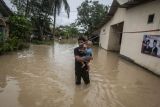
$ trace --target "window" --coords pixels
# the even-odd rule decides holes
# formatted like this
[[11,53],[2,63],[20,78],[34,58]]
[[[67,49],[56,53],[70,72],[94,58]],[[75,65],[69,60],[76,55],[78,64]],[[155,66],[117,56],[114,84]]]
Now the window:
[[148,16],[148,24],[153,23],[154,19],[154,16],[156,15],[152,14]]

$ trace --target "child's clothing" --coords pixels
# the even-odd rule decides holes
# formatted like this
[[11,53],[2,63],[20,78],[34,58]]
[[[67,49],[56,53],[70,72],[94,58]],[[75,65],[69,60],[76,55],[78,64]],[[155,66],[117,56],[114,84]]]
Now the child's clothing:
[[82,66],[82,68],[85,67],[86,63],[89,68],[88,64],[90,60],[91,56],[92,58],[93,52],[92,48],[87,48],[85,51],[85,56],[84,56],[81,58],[85,61],[84,62]]
[[87,62],[89,61],[91,56],[92,56],[93,53],[92,48],[87,48],[85,51],[85,56],[81,57],[83,58],[83,61],[84,59],[86,63]]
[[93,52],[92,48],[87,48],[86,51],[86,56],[92,56]]

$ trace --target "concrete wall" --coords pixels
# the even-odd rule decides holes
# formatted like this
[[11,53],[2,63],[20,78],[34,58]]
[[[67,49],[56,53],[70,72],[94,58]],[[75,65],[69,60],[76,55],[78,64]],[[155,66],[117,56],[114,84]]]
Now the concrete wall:
[[113,43],[112,40],[114,41],[114,39],[110,39],[110,41],[109,41],[110,35],[112,32],[110,29],[111,29],[111,25],[115,25],[115,24],[123,22],[125,18],[125,13],[126,15],[125,11],[126,13],[126,9],[122,8],[118,8],[118,9],[115,14],[109,22],[102,27],[100,35],[100,42],[99,42],[101,47],[107,50],[111,50],[109,48],[109,42],[111,43]]
[[108,50],[115,51],[119,52],[120,50],[120,44],[121,36],[122,36],[121,32],[123,32],[123,23],[121,23],[114,25],[110,26],[109,40],[108,43]]
[[[107,50],[110,50],[111,44],[109,43],[114,43],[115,40],[111,37],[113,35],[111,26],[119,23],[124,22],[123,32],[128,32],[145,31],[149,30],[160,29],[160,1],[158,0],[139,5],[135,7],[129,9],[119,8],[116,12],[114,16],[106,25],[102,27],[100,35],[100,43],[101,47]],[[138,33],[123,33],[122,38],[122,42],[120,52],[120,54],[127,57],[131,59],[136,63],[150,70],[159,75],[160,75],[160,58],[155,57],[144,54],[141,53],[142,42],[143,40],[143,36],[147,34],[152,35],[160,35],[160,34],[159,30],[158,32],[154,32]],[[148,22],[148,16],[151,14],[155,14],[154,22],[150,24],[146,23]]]
[[109,39],[108,46],[108,50],[113,51],[119,51],[120,50],[119,41],[120,36],[118,36],[116,32],[118,32],[118,30],[112,26],[111,28],[110,26],[110,31],[109,36],[110,34]]
[[[124,32],[129,32],[142,31],[155,29],[159,29],[160,27],[160,1],[158,0],[149,3],[137,6],[133,8],[127,10],[124,25]],[[155,73],[160,75],[160,58],[155,57],[147,55],[141,53],[141,49],[142,45],[143,37],[145,34],[154,35],[160,35],[160,32],[148,32],[144,33],[124,33],[122,37],[122,42],[120,54],[121,54],[133,60],[138,64],[154,72]],[[148,16],[151,14],[155,14],[154,22],[152,24],[148,24],[147,22],[148,20]]]
[[[100,32],[100,40],[99,44],[102,48],[107,49],[108,48],[108,44],[109,36],[110,26],[108,25],[104,25],[106,26],[103,26]],[[108,24],[109,24],[109,23],[108,22]]]

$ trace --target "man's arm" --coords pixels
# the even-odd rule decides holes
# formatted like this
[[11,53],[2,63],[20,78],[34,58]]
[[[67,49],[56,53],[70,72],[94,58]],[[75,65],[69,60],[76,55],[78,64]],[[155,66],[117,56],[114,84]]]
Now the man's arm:
[[78,56],[75,56],[75,59],[80,62],[84,62],[88,61],[93,60],[93,57],[91,56],[86,56],[82,57]]
[[77,48],[75,48],[74,51],[75,60],[80,62],[84,62],[85,61],[80,55],[79,57],[79,52]]
[[80,62],[84,61],[83,60],[79,55],[78,49],[76,48],[75,47],[74,52],[75,60]]
[[81,57],[77,55],[75,55],[75,59],[80,62],[84,62],[85,60]]

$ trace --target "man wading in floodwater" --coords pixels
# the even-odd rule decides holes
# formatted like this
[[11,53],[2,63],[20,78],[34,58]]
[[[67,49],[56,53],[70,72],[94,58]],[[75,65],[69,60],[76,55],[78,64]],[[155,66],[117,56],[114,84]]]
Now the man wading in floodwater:
[[79,37],[78,40],[79,47],[78,47],[74,49],[75,63],[75,81],[76,85],[80,85],[81,83],[81,78],[83,78],[83,79],[85,83],[85,84],[89,84],[90,82],[89,76],[89,72],[87,67],[88,67],[86,63],[85,67],[81,67],[84,65],[81,63],[86,61],[82,58],[85,56],[85,52],[83,51],[84,47],[84,43],[86,42],[86,39],[82,37]]

